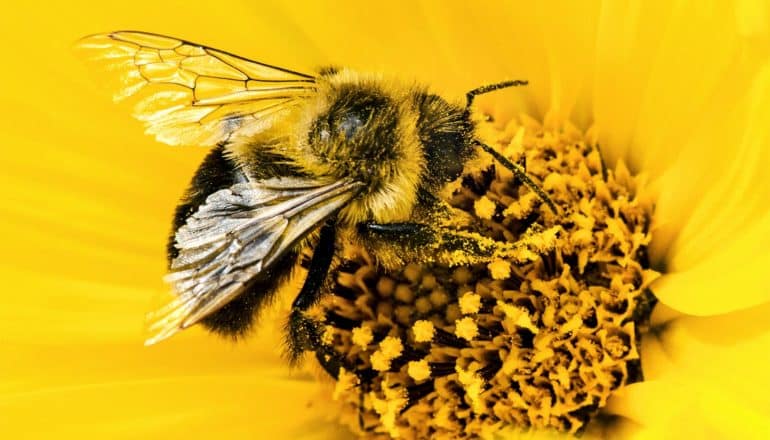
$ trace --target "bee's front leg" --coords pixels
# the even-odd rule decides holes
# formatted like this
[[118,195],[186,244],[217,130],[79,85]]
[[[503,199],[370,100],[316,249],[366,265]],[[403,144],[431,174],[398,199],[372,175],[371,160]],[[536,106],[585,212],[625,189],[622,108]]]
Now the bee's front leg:
[[358,224],[358,235],[381,257],[383,265],[396,267],[412,261],[427,262],[434,262],[453,266],[467,264],[486,263],[502,257],[520,261],[525,254],[532,255],[530,241],[525,239],[518,242],[499,242],[476,232],[418,223],[377,223],[367,222]]

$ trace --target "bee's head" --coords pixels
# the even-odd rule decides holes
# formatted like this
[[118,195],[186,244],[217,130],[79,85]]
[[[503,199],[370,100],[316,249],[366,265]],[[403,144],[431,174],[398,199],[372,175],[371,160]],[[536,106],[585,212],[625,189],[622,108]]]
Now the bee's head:
[[406,98],[407,94],[391,87],[385,82],[345,78],[343,72],[341,80],[335,75],[322,93],[309,126],[307,145],[320,171],[336,178],[349,178],[366,184],[362,193],[342,214],[352,221],[375,219],[379,221],[392,221],[408,217],[414,201],[424,162],[416,129],[417,114]]

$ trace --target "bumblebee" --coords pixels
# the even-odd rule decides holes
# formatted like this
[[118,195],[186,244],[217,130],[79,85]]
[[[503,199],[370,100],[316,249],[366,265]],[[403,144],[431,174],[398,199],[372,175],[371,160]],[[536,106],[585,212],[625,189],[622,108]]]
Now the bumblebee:
[[506,87],[525,85],[526,81],[508,81],[468,91],[465,105],[453,104],[420,86],[341,68],[326,68],[310,75],[254,61],[227,52],[170,37],[134,31],[123,31],[86,37],[79,44],[121,74],[121,86],[115,98],[140,95],[134,115],[146,123],[146,132],[165,144],[212,147],[175,211],[168,248],[169,272],[165,279],[171,285],[175,299],[151,315],[149,346],[199,322],[215,333],[238,336],[250,329],[260,311],[292,276],[305,250],[310,253],[306,278],[294,302],[287,326],[289,357],[295,361],[305,349],[316,349],[319,342],[317,324],[304,314],[321,297],[336,252],[350,242],[370,250],[382,266],[397,267],[410,261],[435,262],[452,265],[490,261],[511,251],[516,244],[497,242],[474,232],[472,222],[441,200],[441,191],[460,176],[466,163],[481,151],[490,154],[556,211],[555,205],[522,169],[476,138],[470,110],[475,96]]

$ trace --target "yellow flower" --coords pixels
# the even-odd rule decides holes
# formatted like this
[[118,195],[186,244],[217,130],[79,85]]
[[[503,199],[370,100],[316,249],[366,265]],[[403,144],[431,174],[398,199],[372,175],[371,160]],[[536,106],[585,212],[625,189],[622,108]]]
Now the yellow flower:
[[[164,248],[171,210],[205,151],[164,147],[145,135],[124,107],[113,106],[69,49],[84,34],[131,27],[187,38],[275,64],[300,69],[335,63],[366,71],[389,72],[427,83],[444,96],[458,97],[475,86],[509,78],[525,78],[531,86],[480,98],[478,109],[504,122],[524,113],[556,125],[568,122],[594,132],[609,165],[623,159],[634,172],[646,174],[657,195],[651,248],[652,265],[665,273],[651,287],[659,301],[651,317],[651,331],[641,339],[643,380],[613,395],[587,434],[652,438],[770,438],[770,319],[770,181],[765,174],[770,155],[770,6],[766,1],[536,2],[496,5],[437,2],[365,4],[358,2],[264,4],[239,1],[208,4],[141,2],[110,4],[73,1],[54,5],[16,5],[0,19],[4,61],[0,70],[2,117],[2,276],[4,287],[0,307],[0,434],[4,438],[34,437],[189,438],[235,435],[254,438],[332,438],[346,435],[327,406],[331,393],[306,372],[289,370],[280,359],[281,306],[265,317],[257,335],[237,345],[193,329],[156,347],[142,347],[142,317],[163,294]],[[477,378],[466,371],[469,385],[478,386]],[[396,414],[382,401],[383,413]]]

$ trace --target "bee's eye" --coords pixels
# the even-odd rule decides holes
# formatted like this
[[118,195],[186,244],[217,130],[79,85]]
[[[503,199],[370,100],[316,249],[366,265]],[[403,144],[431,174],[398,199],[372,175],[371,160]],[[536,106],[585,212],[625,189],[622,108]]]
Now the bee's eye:
[[350,140],[366,123],[368,118],[365,118],[357,112],[351,112],[344,115],[339,121],[337,127],[340,133],[344,135],[346,140]]

